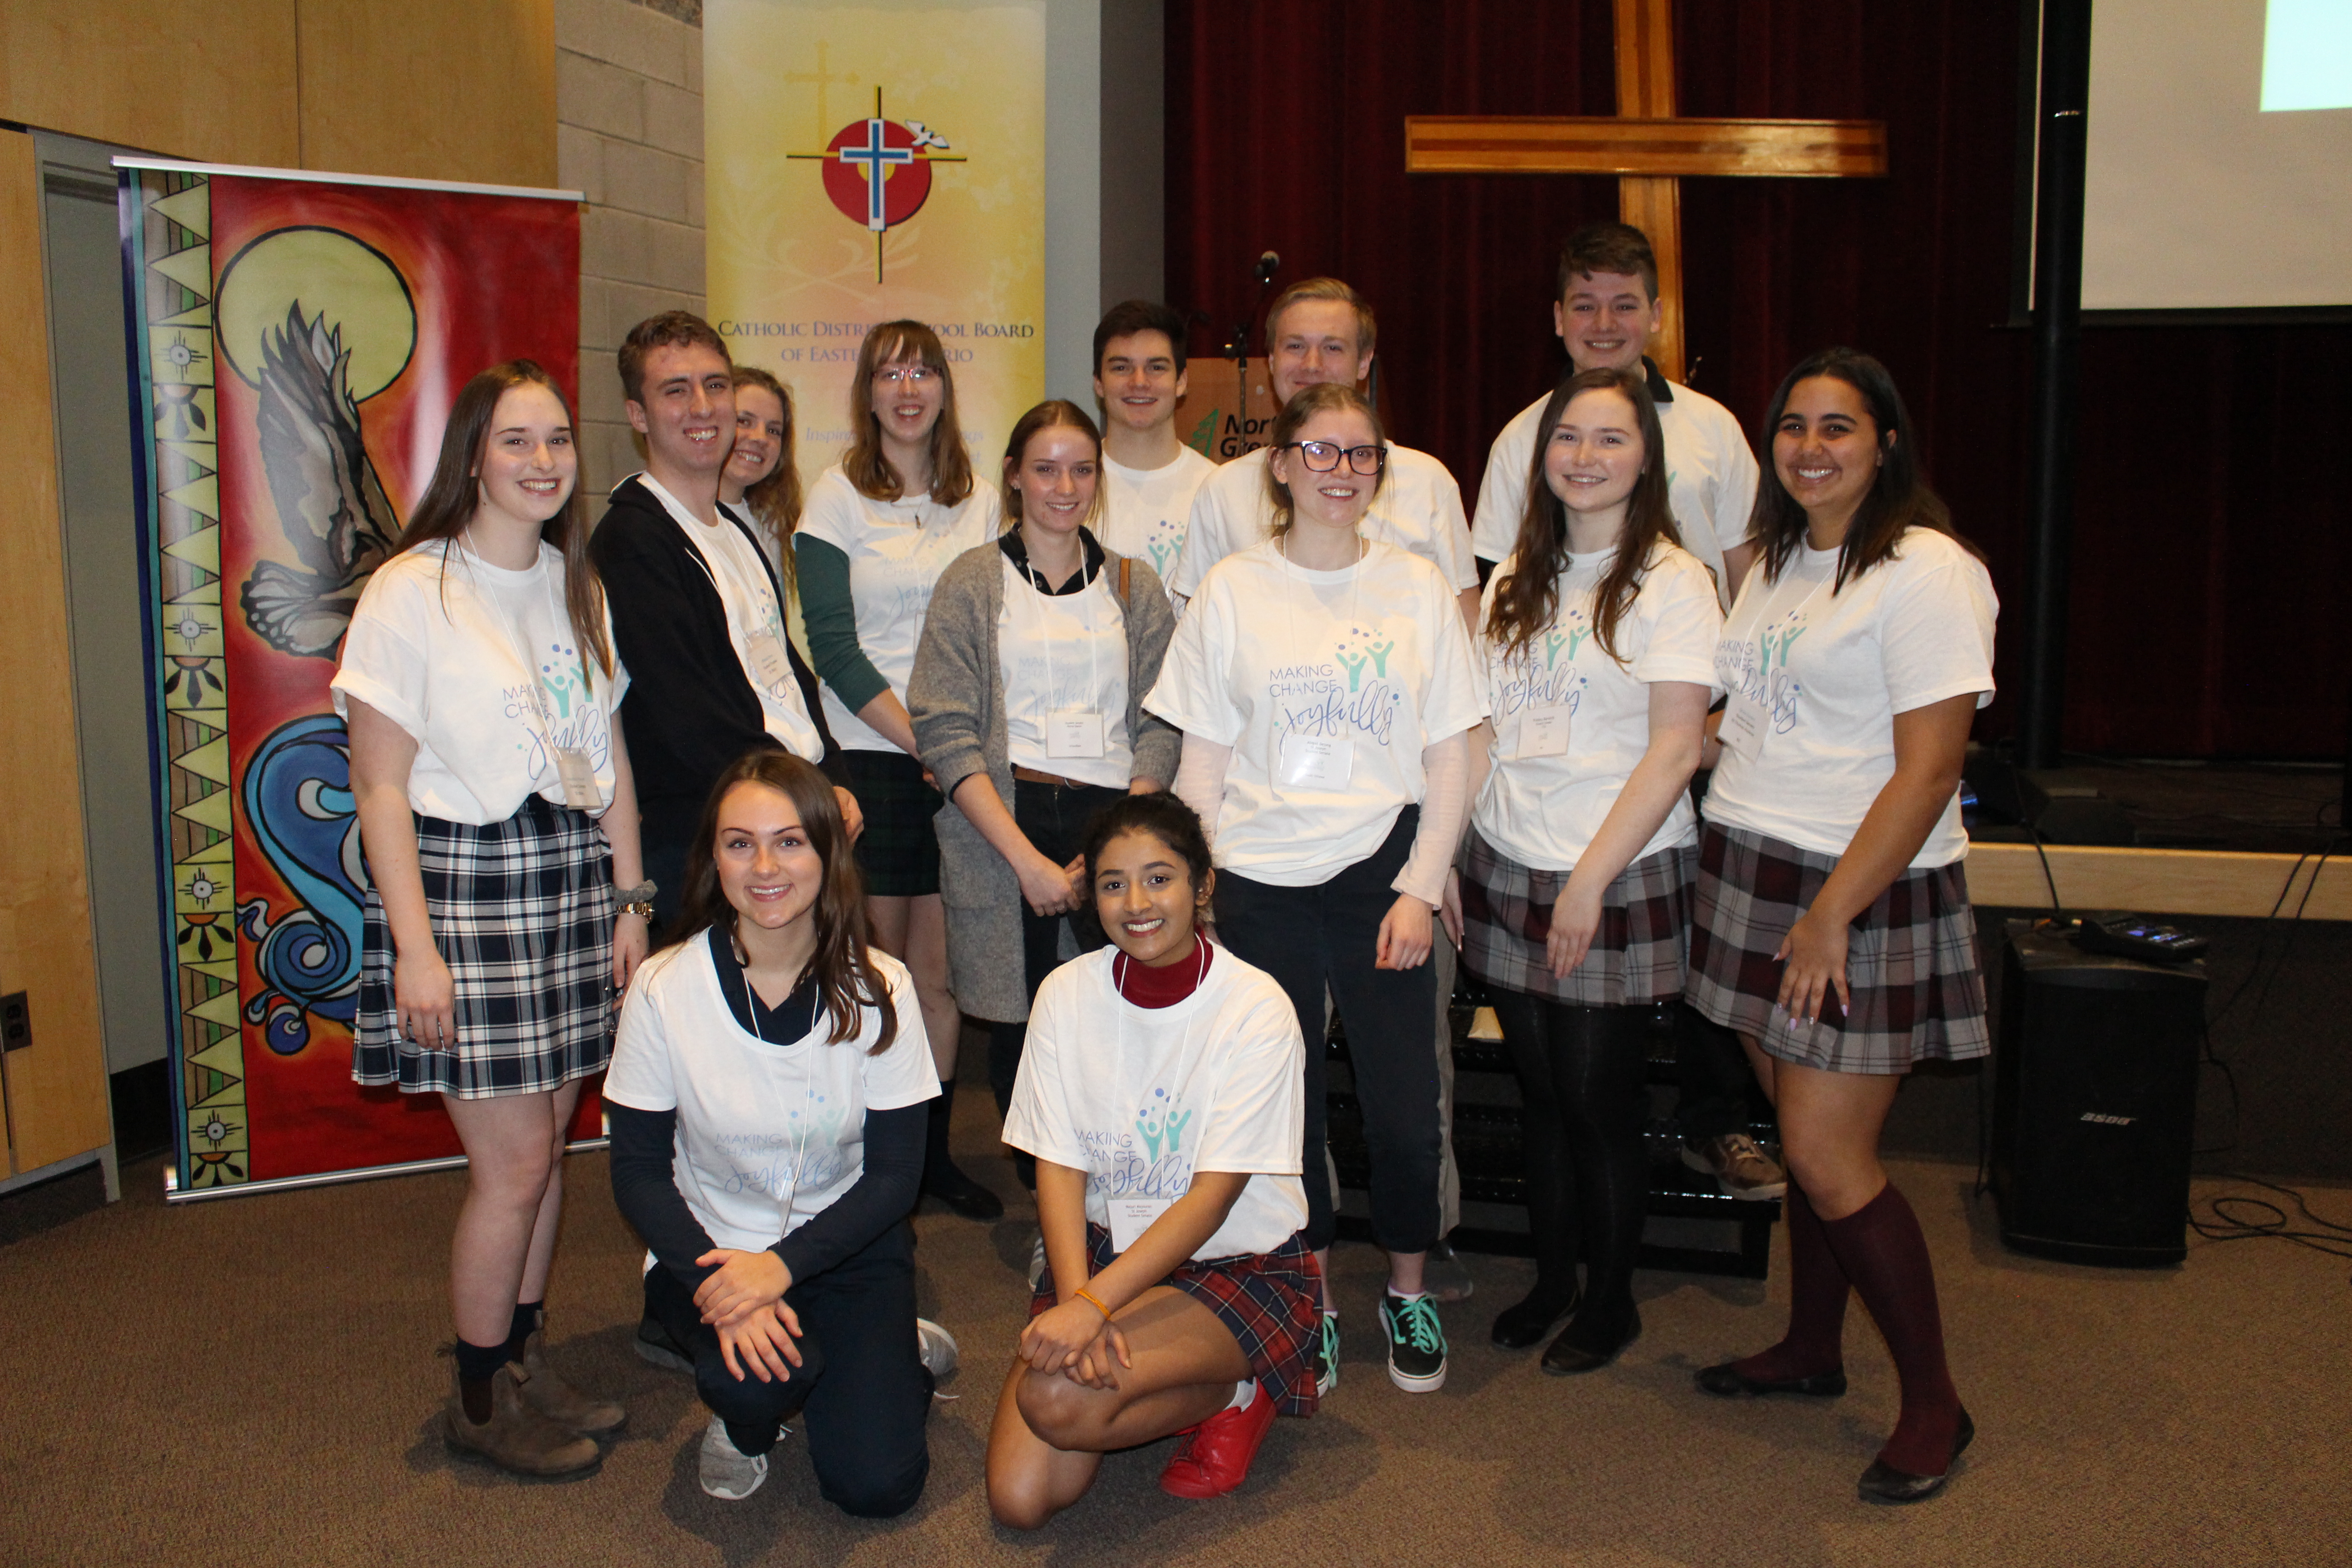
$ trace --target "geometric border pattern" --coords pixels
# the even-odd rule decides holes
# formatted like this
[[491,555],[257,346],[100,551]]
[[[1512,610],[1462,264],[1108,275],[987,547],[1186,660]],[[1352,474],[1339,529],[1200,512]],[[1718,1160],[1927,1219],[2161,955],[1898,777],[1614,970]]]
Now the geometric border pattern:
[[155,793],[170,869],[167,959],[173,1001],[172,1058],[181,1187],[185,1190],[239,1185],[250,1178],[249,1139],[237,962],[221,546],[209,180],[183,171],[126,170],[121,173],[131,214],[124,226],[133,276],[145,450],[141,537],[152,598],[151,692],[162,752]]

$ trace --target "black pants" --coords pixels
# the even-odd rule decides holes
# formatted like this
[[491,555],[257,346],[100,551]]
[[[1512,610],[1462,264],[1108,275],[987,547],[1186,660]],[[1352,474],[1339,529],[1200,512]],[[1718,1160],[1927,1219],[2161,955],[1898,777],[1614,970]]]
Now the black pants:
[[1375,969],[1380,924],[1399,896],[1390,885],[1408,857],[1418,821],[1417,808],[1406,807],[1381,848],[1318,886],[1290,888],[1259,882],[1232,871],[1220,871],[1213,898],[1218,935],[1236,955],[1271,973],[1294,1004],[1306,1040],[1303,1170],[1309,1213],[1304,1234],[1310,1248],[1328,1247],[1337,1226],[1327,1173],[1326,985],[1344,1026],[1370,1163],[1370,1205],[1375,1238],[1388,1251],[1423,1252],[1440,1237],[1441,1125],[1438,1071],[1431,1037],[1435,1004],[1433,970],[1429,963],[1403,971]]
[[692,1355],[700,1400],[724,1421],[739,1450],[762,1454],[774,1445],[784,1422],[800,1414],[823,1497],[848,1513],[865,1518],[902,1514],[919,1500],[928,1476],[929,1459],[924,1426],[930,1402],[930,1381],[919,1358],[909,1226],[901,1221],[851,1258],[811,1279],[795,1282],[784,1299],[800,1318],[802,1364],[785,1380],[762,1382],[748,1372],[740,1381],[727,1369],[715,1330],[701,1322],[688,1289],[660,1265],[646,1277],[646,1305],[671,1337]]
[[1565,1005],[1496,987],[1489,994],[1523,1092],[1522,1141],[1539,1294],[1563,1307],[1575,1294],[1580,1245],[1588,1261],[1583,1310],[1620,1323],[1633,1312],[1632,1279],[1644,1219],[1648,1191],[1646,1043],[1653,1014],[1649,1006],[1589,1007]]
[[1751,1114],[1750,1096],[1754,1087],[1753,1069],[1735,1033],[1717,1025],[1686,1005],[1675,1005],[1675,1046],[1679,1096],[1675,1120],[1682,1139],[1694,1145],[1748,1128]]
[[[1080,852],[1087,826],[1095,815],[1122,798],[1125,792],[1104,786],[1065,786],[1030,781],[1015,781],[1014,822],[1039,853],[1058,863],[1066,863]],[[1026,994],[1033,1003],[1041,983],[1060,963],[1060,935],[1066,920],[1081,952],[1091,952],[1108,941],[1090,897],[1066,916],[1040,917],[1021,901]],[[992,1022],[988,1068],[990,1084],[1002,1118],[1008,1114],[1025,1042],[1026,1022]],[[1013,1151],[1015,1171],[1025,1188],[1035,1190],[1035,1159],[1030,1153]]]

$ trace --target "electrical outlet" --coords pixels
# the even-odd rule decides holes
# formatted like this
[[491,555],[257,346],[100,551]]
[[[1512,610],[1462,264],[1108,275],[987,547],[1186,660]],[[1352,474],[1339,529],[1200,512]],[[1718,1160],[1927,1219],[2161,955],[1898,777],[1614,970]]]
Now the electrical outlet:
[[0,1049],[13,1051],[28,1047],[32,1042],[27,993],[22,991],[0,996]]

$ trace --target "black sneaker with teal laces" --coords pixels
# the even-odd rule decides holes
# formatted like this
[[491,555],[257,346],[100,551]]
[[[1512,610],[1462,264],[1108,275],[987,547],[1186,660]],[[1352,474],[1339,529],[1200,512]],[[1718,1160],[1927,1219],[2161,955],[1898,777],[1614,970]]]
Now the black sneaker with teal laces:
[[1409,1298],[1385,1291],[1379,1312],[1388,1342],[1388,1371],[1393,1384],[1403,1391],[1415,1394],[1436,1392],[1445,1382],[1447,1344],[1434,1298],[1425,1294]]

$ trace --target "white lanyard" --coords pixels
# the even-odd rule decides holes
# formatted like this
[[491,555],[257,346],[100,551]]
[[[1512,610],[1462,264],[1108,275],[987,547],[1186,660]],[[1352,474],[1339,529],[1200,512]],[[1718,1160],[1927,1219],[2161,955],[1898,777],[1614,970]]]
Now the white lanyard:
[[[1175,1197],[1152,1194],[1113,1195],[1106,1194],[1106,1208],[1115,1254],[1124,1254],[1173,1205]],[[1133,964],[1132,959],[1122,951],[1113,960],[1111,973],[1115,1006],[1114,1079],[1119,1092],[1115,1114],[1125,1116],[1134,1101],[1138,1087],[1132,1082],[1124,1048],[1124,1026],[1128,1010],[1137,1005],[1127,999],[1119,984],[1120,963]],[[1171,1062],[1180,1068],[1185,1065],[1191,1029],[1201,1005],[1197,1000],[1210,962],[1209,944],[1194,931],[1200,959],[1192,989],[1179,1005],[1190,1005]]]
[[[782,651],[780,631],[782,623],[781,608],[762,570],[755,581],[748,582],[737,569],[731,542],[722,538],[713,541],[711,552],[719,557],[715,566],[706,562],[706,571],[722,572],[745,604],[744,646],[740,656],[755,683],[777,693],[791,678],[790,666]],[[719,509],[719,531],[735,532],[737,542],[741,538],[731,515],[723,506]],[[720,588],[717,576],[712,576],[713,588]],[[721,588],[722,612],[726,595]]]
[[[511,652],[517,656],[528,681],[532,709],[540,722],[541,743],[555,762],[567,806],[584,812],[597,812],[604,804],[593,763],[584,747],[559,745],[555,739],[555,727],[537,661],[530,657],[528,646],[494,590],[482,587],[477,581],[476,587],[492,618],[498,623]],[[576,644],[579,636],[554,591],[552,574],[542,557],[534,563],[546,591],[555,626],[571,632]],[[580,657],[583,700],[593,700],[593,678],[583,652]],[[457,542],[467,558],[480,560],[461,537]]]
[[[1045,754],[1050,758],[1098,759],[1105,754],[1104,713],[1096,704],[1101,693],[1098,665],[1098,637],[1093,604],[1085,605],[1085,638],[1088,658],[1088,682],[1083,705],[1067,710],[1055,706],[1053,616],[1045,599],[1068,596],[1089,600],[1102,578],[1083,584],[1076,595],[1055,595],[1041,585],[1044,575],[1027,561],[1025,544],[1019,573],[1036,603],[1034,607],[1045,654]],[[1080,574],[1085,571],[1084,542],[1080,543]]]
[[[814,1074],[804,1067],[803,1073],[803,1126],[794,1148],[791,1174],[792,1185],[779,1205],[780,1237],[790,1233],[793,1207],[803,1168],[806,1142],[813,1125]],[[761,1003],[750,984],[747,954],[737,969],[744,989],[746,1013],[754,1038],[763,1045],[787,1049],[793,1042],[769,1042],[760,1026]],[[730,957],[740,950],[730,932]]]

